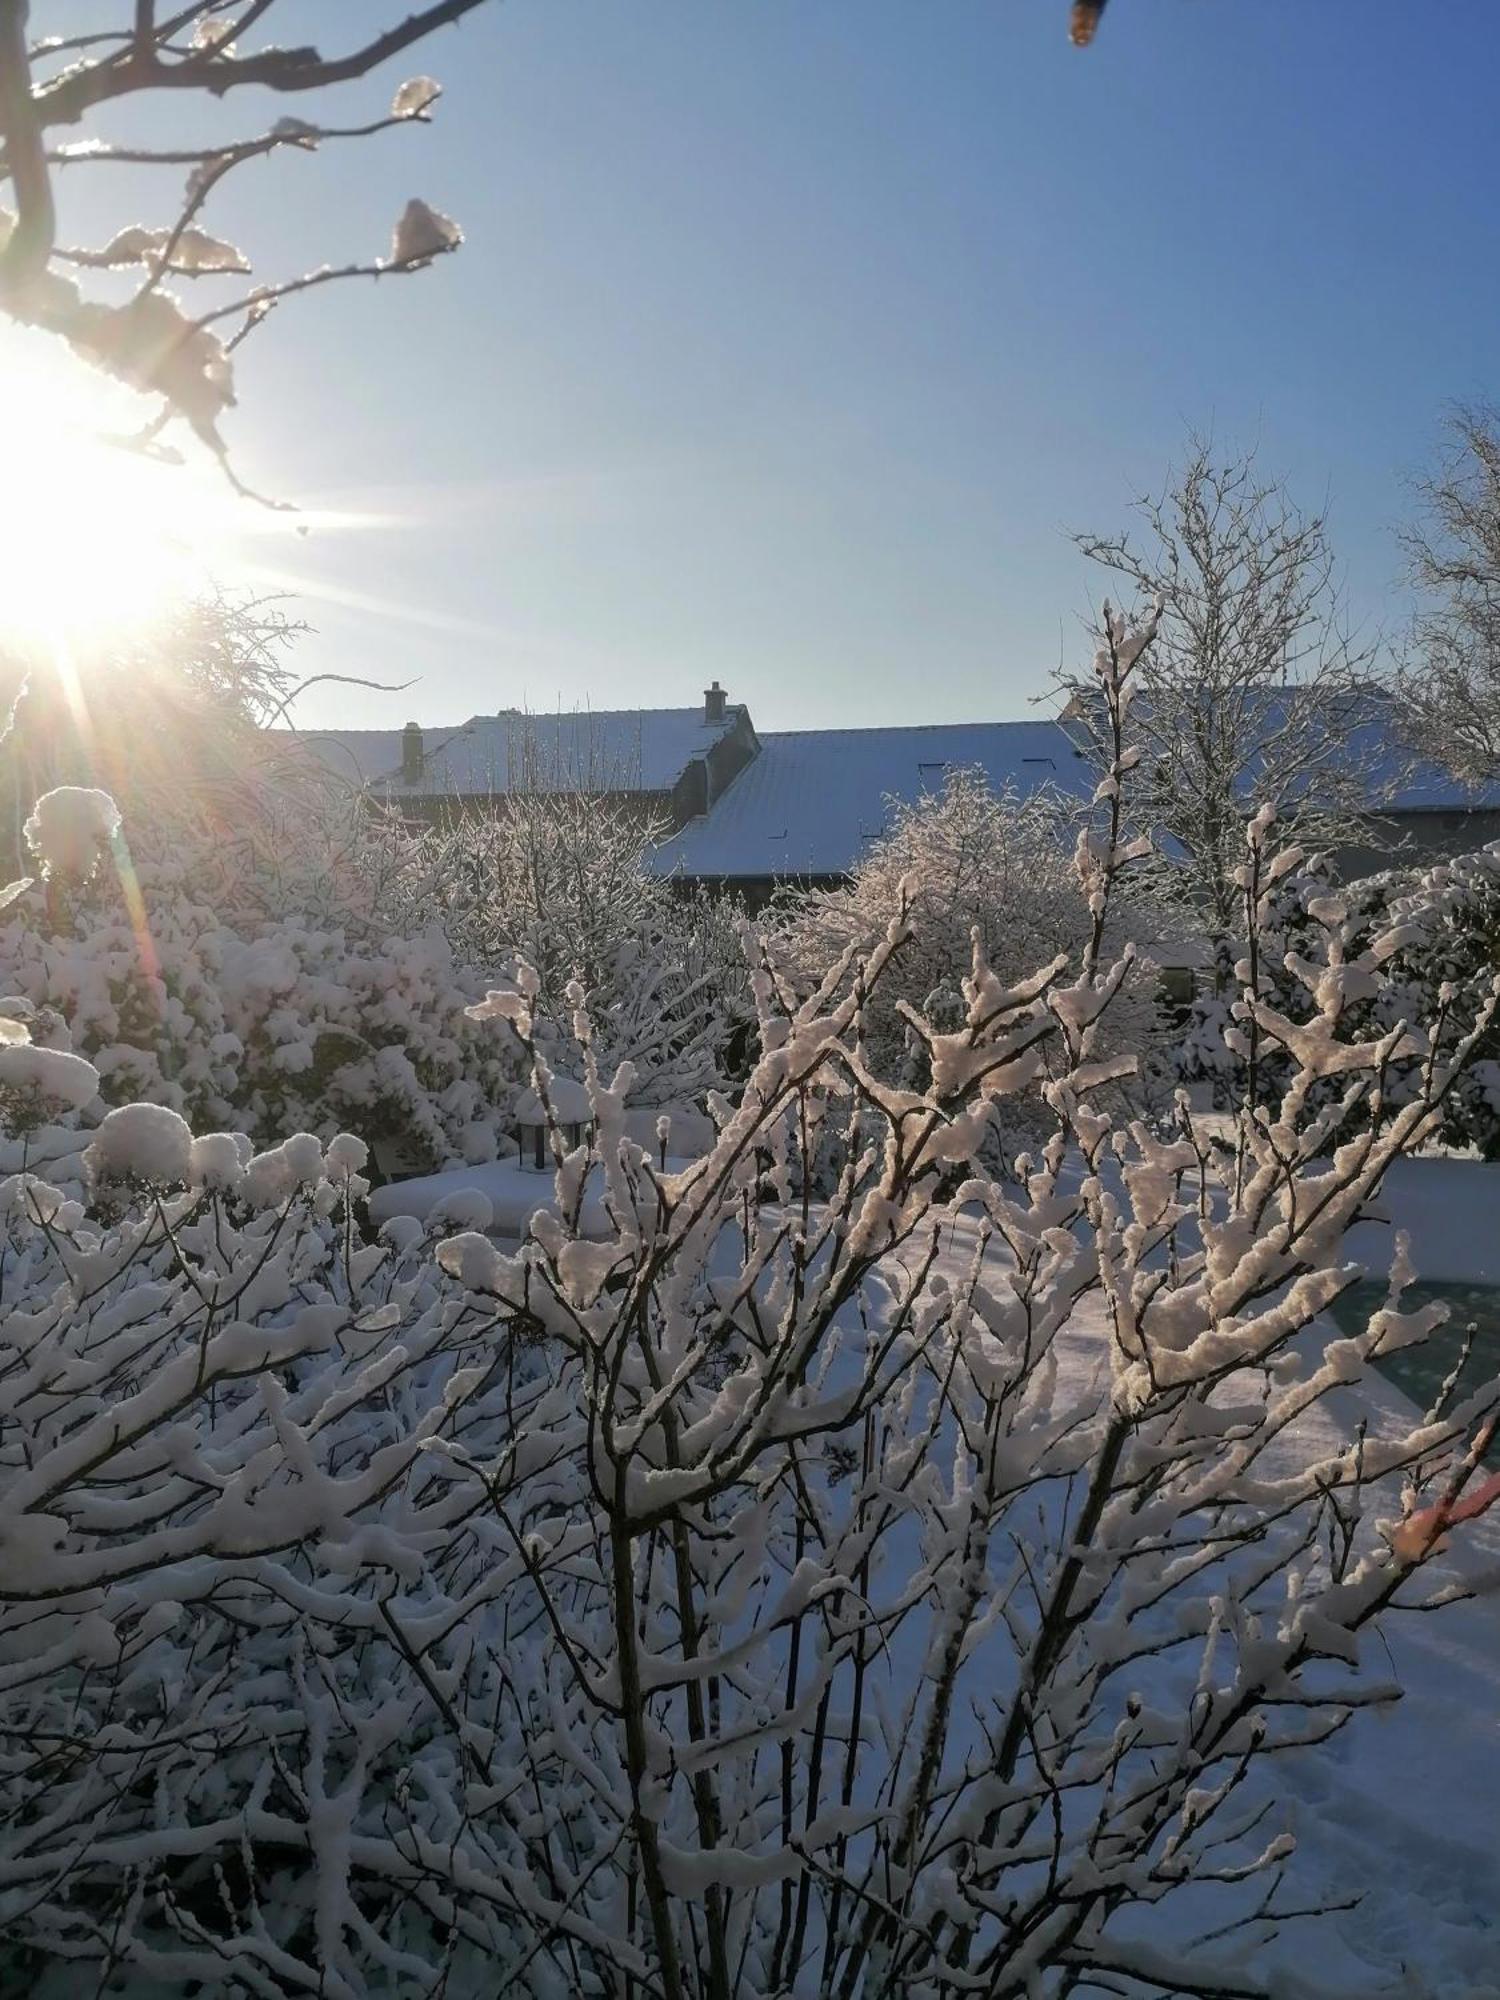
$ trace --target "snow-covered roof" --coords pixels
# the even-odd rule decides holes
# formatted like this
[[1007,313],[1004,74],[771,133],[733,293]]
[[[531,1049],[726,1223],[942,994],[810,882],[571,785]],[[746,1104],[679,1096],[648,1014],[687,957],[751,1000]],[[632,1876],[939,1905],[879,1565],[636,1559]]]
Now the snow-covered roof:
[[[310,729],[295,732],[294,740],[326,766],[338,778],[359,787],[369,785],[394,770],[399,772],[402,755],[402,734],[401,730]],[[427,731],[434,740],[456,733],[460,725],[454,725],[453,729]]]
[[[1320,785],[1330,776],[1356,780],[1373,813],[1451,812],[1500,809],[1500,780],[1472,787],[1437,765],[1415,756],[1404,741],[1393,695],[1376,686],[1337,696],[1320,696],[1315,688],[1286,685],[1247,691],[1235,698],[1240,714],[1255,719],[1263,743],[1295,745],[1295,761],[1305,766],[1304,794],[1315,799]],[[1261,768],[1259,758],[1249,758],[1241,774],[1244,794],[1251,797]],[[1152,698],[1144,689],[1133,702],[1130,714],[1139,722],[1146,717]],[[1286,750],[1273,750],[1273,763],[1282,770],[1289,768]]]
[[[1031,721],[770,732],[706,814],[690,822],[657,850],[652,865],[658,873],[733,880],[848,874],[890,822],[892,800],[910,802],[942,788],[949,769],[977,766],[994,789],[1028,796],[1048,788],[1072,799],[1087,798],[1093,782],[1079,722]],[[422,732],[423,776],[409,785],[403,778],[402,730],[309,731],[300,739],[337,774],[392,799],[439,796],[481,798],[517,789],[670,792],[689,764],[740,723],[744,709],[727,704],[722,722],[706,723],[703,707],[534,715],[512,710]],[[1500,809],[1500,781],[1473,790],[1404,751],[1390,699],[1373,691],[1340,717],[1334,740],[1310,760],[1310,788],[1334,766],[1361,775],[1374,812],[1402,814]],[[1311,725],[1293,690],[1268,690],[1264,697],[1267,735]]]
[[742,710],[727,704],[722,722],[706,722],[703,707],[535,714],[515,710],[476,716],[451,728],[423,728],[423,776],[410,784],[403,779],[403,732],[399,730],[334,730],[305,732],[301,741],[336,774],[392,797],[489,796],[519,789],[670,792],[687,765],[737,725]]
[[1500,780],[1491,780],[1472,787],[1437,765],[1412,755],[1401,742],[1393,704],[1387,695],[1366,695],[1367,714],[1344,728],[1339,753],[1347,767],[1366,781],[1374,811],[1405,813],[1431,811],[1500,810]]
[[715,878],[836,875],[850,872],[890,821],[892,800],[908,803],[943,789],[949,770],[978,767],[994,790],[1029,796],[1049,788],[1069,797],[1089,796],[1094,774],[1065,729],[1056,722],[1031,721],[759,733],[760,750],[707,812],[659,847],[652,863],[658,873]]

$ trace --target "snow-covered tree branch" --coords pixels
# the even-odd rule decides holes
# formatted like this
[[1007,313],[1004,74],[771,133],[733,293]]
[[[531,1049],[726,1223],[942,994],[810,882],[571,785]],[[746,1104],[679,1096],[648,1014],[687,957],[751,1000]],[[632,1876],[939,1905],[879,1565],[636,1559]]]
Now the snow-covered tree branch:
[[[1311,1909],[1267,1773],[1400,1693],[1361,1635],[1453,1593],[1429,1566],[1496,1494],[1480,1463],[1500,1385],[1440,1397],[1409,1431],[1318,1432],[1314,1419],[1382,1354],[1427,1337],[1443,1308],[1405,1304],[1410,1265],[1398,1245],[1384,1303],[1355,1336],[1335,1338],[1324,1313],[1362,1275],[1346,1244],[1393,1162],[1432,1136],[1495,999],[1447,1039],[1419,1018],[1353,1037],[1337,950],[1305,968],[1311,1011],[1294,1021],[1269,993],[1256,940],[1279,865],[1262,811],[1237,869],[1252,939],[1233,1028],[1249,1067],[1277,1047],[1291,1074],[1270,1107],[1253,1080],[1226,1133],[1180,1104],[1170,1131],[1114,1118],[1109,1021],[1130,971],[1110,950],[1112,897],[1143,849],[1131,832],[1129,687],[1152,635],[1112,614],[1094,669],[1109,758],[1076,859],[1080,933],[1041,966],[1002,976],[975,946],[955,1021],[907,1015],[920,1059],[897,1081],[870,1064],[864,1023],[909,934],[906,907],[806,991],[763,954],[752,979],[759,1054],[704,1157],[686,1165],[629,1137],[630,1065],[608,1075],[583,989],[567,993],[594,1125],[580,1146],[553,1119],[556,1176],[523,1241],[358,1228],[362,1147],[298,1134],[259,1153],[152,1104],[120,1105],[93,1130],[76,1194],[21,1171],[0,1189],[0,1756],[15,1809],[0,1824],[0,1965],[86,1963],[89,1976],[254,1992],[785,1997],[1270,1993],[1246,1943]],[[95,1091],[77,1055],[36,1044],[16,1011],[0,1039],[0,1100],[18,1133]],[[524,967],[473,1010],[478,1028],[520,1047],[544,1102],[553,1088],[536,974]],[[997,1115],[1040,1085],[1053,1128],[1010,1183],[971,1168]],[[38,862],[65,872],[109,831],[82,798],[38,813]],[[853,1100],[857,1134],[824,1201],[808,1168],[826,1120]],[[1386,1106],[1392,1073],[1415,1064],[1419,1087]]]
[[[1274,839],[1317,847],[1336,844],[1374,810],[1397,774],[1358,745],[1374,674],[1374,655],[1346,630],[1326,522],[1297,510],[1281,482],[1262,473],[1253,458],[1227,456],[1195,437],[1163,493],[1137,503],[1145,537],[1081,535],[1075,539],[1084,553],[1162,611],[1157,639],[1142,666],[1133,712],[1134,742],[1141,759],[1132,779],[1132,808],[1159,843],[1156,885],[1173,903],[1191,909],[1215,938],[1233,932],[1240,900],[1235,880],[1247,821],[1264,805],[1275,809]],[[1099,711],[1086,677],[1064,676],[1060,684],[1082,741],[1099,751]]]
[[[121,25],[61,36],[34,35],[30,0],[0,0],[0,192],[8,188],[12,205],[0,207],[0,312],[61,337],[81,357],[157,401],[138,441],[152,450],[171,425],[183,423],[232,473],[220,424],[235,399],[233,352],[281,300],[330,281],[411,273],[459,245],[462,232],[445,215],[414,197],[394,224],[390,248],[247,288],[236,281],[253,269],[247,252],[210,234],[202,222],[216,189],[246,163],[285,151],[309,151],[428,121],[441,87],[425,75],[402,82],[384,111],[345,121],[329,119],[321,97],[313,117],[287,116],[192,147],[120,145],[95,136],[62,141],[58,136],[124,99],[146,93],[217,103],[250,88],[297,96],[348,86],[473,10],[482,0],[439,0],[374,33],[366,18],[352,46],[336,54],[261,40],[278,16],[296,12],[281,0],[204,0],[165,9],[148,0],[124,9]],[[64,178],[111,163],[188,174],[180,194],[149,220],[124,225],[103,245],[67,241]],[[170,277],[205,284],[213,296],[206,306],[188,305],[166,286]],[[83,281],[112,273],[132,273],[128,292]]]

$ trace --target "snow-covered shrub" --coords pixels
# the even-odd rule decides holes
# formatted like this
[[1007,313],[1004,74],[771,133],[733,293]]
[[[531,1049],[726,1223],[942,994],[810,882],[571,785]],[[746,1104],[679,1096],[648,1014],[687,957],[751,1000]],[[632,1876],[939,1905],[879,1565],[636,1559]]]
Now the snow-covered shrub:
[[178,866],[143,863],[122,847],[109,865],[62,897],[33,887],[16,897],[0,919],[0,985],[65,1021],[72,1049],[95,1064],[105,1105],[143,1097],[178,1111],[198,1127],[236,1125],[263,1140],[300,1127],[329,1136],[350,1124],[370,1140],[392,1139],[415,1164],[493,1156],[516,1069],[497,1042],[482,1036],[463,1013],[484,983],[462,974],[441,934],[371,937],[286,916],[234,930],[217,909],[194,899]]
[[8,1130],[30,1135],[50,1114],[80,1111],[94,1100],[98,1086],[97,1072],[87,1063],[68,1052],[33,1044],[27,1031],[17,1022],[6,1020],[6,1033],[0,1037],[0,1116]]
[[[1257,927],[1256,976],[1264,996],[1293,1024],[1316,1014],[1319,983],[1335,976],[1343,987],[1345,1032],[1365,1040],[1384,1036],[1400,1023],[1432,1022],[1439,1048],[1451,1053],[1500,974],[1500,845],[1422,869],[1390,871],[1345,884],[1336,879],[1326,858],[1291,849],[1267,867],[1263,893],[1248,874],[1243,893],[1260,893],[1265,912]],[[1210,1083],[1220,1101],[1232,1101],[1247,1087],[1247,1056],[1234,1034],[1235,979],[1226,964],[1217,991],[1200,995],[1174,1056],[1181,1081]],[[1444,1101],[1439,1138],[1446,1144],[1500,1159],[1500,1031],[1491,1028],[1482,1038]],[[1278,1045],[1257,1050],[1256,1092],[1262,1104],[1273,1102],[1287,1087],[1295,1060],[1288,1047]],[[1393,1061],[1384,1096],[1395,1107],[1421,1088],[1421,1061],[1414,1055]]]
[[467,814],[430,832],[407,882],[431,917],[436,914],[458,960],[488,969],[492,983],[524,962],[538,979],[533,1012],[555,1068],[581,1075],[582,1055],[572,1034],[569,988],[577,981],[589,992],[599,1058],[610,1067],[628,1059],[635,1069],[634,1103],[641,1108],[701,1101],[732,1072],[737,1042],[753,1016],[737,916],[731,905],[700,892],[685,894],[645,870],[645,855],[661,829],[626,804],[567,789],[517,793],[487,815]]
[[[1390,923],[1407,935],[1388,961],[1390,983],[1380,997],[1382,1018],[1443,1019],[1442,1043],[1451,1046],[1461,1026],[1500,974],[1500,845],[1494,845],[1417,873],[1414,879],[1396,880],[1390,903]],[[1442,1138],[1451,1145],[1475,1149],[1486,1159],[1500,1158],[1500,1031],[1492,1027],[1483,1037],[1446,1102]]]
[[[351,1224],[361,1148],[299,1136],[252,1159],[233,1138],[127,1119],[100,1132],[90,1174],[120,1207],[98,1217],[24,1176],[0,1191],[0,1938],[7,1980],[71,1959],[128,1990],[458,1996],[966,1996],[1268,1992],[1240,1945],[1261,1935],[1293,1853],[1262,1772],[1395,1691],[1360,1665],[1358,1636],[1384,1614],[1440,1596],[1422,1574],[1437,1538],[1489,1498],[1465,1443],[1500,1398],[1499,1384],[1393,1438],[1305,1428],[1381,1352],[1422,1339],[1442,1309],[1403,1310],[1404,1267],[1362,1334],[1335,1340],[1320,1314],[1359,1275],[1344,1242],[1394,1160],[1433,1133],[1458,1070],[1434,1053],[1420,1094],[1384,1116],[1384,1080],[1427,1031],[1350,1041],[1337,976],[1295,1031],[1248,980],[1240,1032],[1294,1050],[1299,1073],[1271,1118],[1246,1103],[1219,1145],[1184,1106],[1169,1138],[1099,1108],[1126,1058],[1100,1055],[1129,964],[1106,953],[1112,881],[1133,854],[1119,815],[1125,677],[1151,635],[1113,622],[1098,666],[1115,738],[1098,827],[1076,855],[1087,920],[1074,949],[1007,981],[975,950],[954,1026],[913,1018],[923,1065],[904,1085],[871,1070],[863,1019],[908,934],[900,908],[856,974],[841,960],[809,997],[758,974],[759,1057],[710,1154],[679,1174],[624,1135],[630,1076],[602,1078],[578,1010],[595,1137],[559,1160],[552,1200],[514,1255],[471,1233],[428,1251],[414,1222],[363,1245]],[[962,1170],[1007,1102],[1041,1085],[1060,1128],[1012,1187]],[[851,1094],[872,1136],[820,1205],[804,1194],[820,1119]],[[524,992],[504,990],[480,1025],[542,1051]],[[1211,1936],[1174,1948],[1154,1911],[1185,1897]]]
[[[97,649],[79,663],[89,689],[85,726],[69,679],[45,659],[30,662],[5,741],[0,799],[15,822],[16,865],[41,872],[44,889],[20,880],[0,906],[0,985],[24,997],[39,1014],[33,1041],[81,1051],[99,1068],[104,1107],[145,1096],[203,1125],[236,1123],[265,1140],[302,1125],[329,1137],[348,1122],[413,1166],[490,1156],[502,1135],[511,1080],[497,1046],[476,1034],[463,1013],[485,982],[455,965],[430,914],[396,928],[390,910],[421,911],[419,842],[322,768],[289,731],[266,729],[296,690],[282,655],[296,630],[270,605],[219,598],[185,606],[146,636]],[[53,1134],[44,1141],[53,1158],[67,1150]]]
[[111,795],[96,788],[66,786],[53,789],[39,798],[23,829],[24,838],[46,878],[83,878],[91,874],[104,848],[113,840],[120,827],[120,813]]
[[518,800],[512,813],[418,834],[340,794],[261,774],[254,811],[232,832],[187,796],[176,818],[121,826],[108,794],[70,787],[43,798],[30,822],[52,861],[44,888],[22,882],[0,918],[0,983],[66,1022],[67,1041],[99,1067],[105,1105],[148,1096],[202,1125],[238,1124],[262,1141],[299,1126],[328,1136],[348,1124],[410,1167],[486,1159],[509,1142],[520,1049],[470,1023],[464,1009],[523,962],[540,964],[542,1017],[553,1067],[576,1076],[581,1065],[566,992],[576,973],[590,983],[601,1049],[636,1066],[636,1109],[703,1107],[708,1091],[723,1085],[750,1014],[743,947],[731,907],[651,879],[642,868],[644,830],[628,815],[577,795]]
[[399,817],[317,762],[300,740],[281,731],[253,730],[244,739],[234,794],[226,799],[217,788],[191,788],[174,813],[125,814],[133,863],[162,883],[170,881],[191,900],[209,905],[231,929],[249,933],[268,923],[294,918],[316,929],[336,929],[363,943],[432,927],[431,875],[423,843]]
[[[442,1461],[422,1452],[502,1363],[496,1347],[463,1370],[464,1328],[479,1318],[446,1290],[412,1230],[366,1246],[352,1228],[364,1145],[301,1135],[258,1155],[236,1135],[193,1137],[173,1111],[139,1103],[110,1112],[89,1148],[90,1179],[108,1196],[101,1223],[35,1175],[0,1182],[4,1266],[0,1334],[0,1655],[0,1761],[10,1813],[0,1866],[0,1985],[57,1958],[132,1966],[160,1992],[205,1977],[214,1991],[271,1992],[298,1958],[326,1963],[327,1992],[369,1991],[337,1935],[344,1921],[332,1875],[309,1901],[308,1847],[330,1862],[342,1838],[319,1800],[346,1780],[376,1819],[412,1784],[436,1783],[450,1744],[428,1751],[430,1697],[384,1640],[397,1615],[341,1636],[305,1611],[310,1599],[330,1607],[353,1576],[418,1575],[416,1548],[378,1525],[397,1492],[414,1508],[452,1489]],[[375,1967],[402,1962],[400,1841],[380,1834],[376,1905],[390,1923],[385,1954],[354,1938],[353,1955]],[[260,1938],[225,1939],[226,1959],[210,1967],[222,1926],[258,1928],[261,1898],[268,1918]],[[439,1962],[442,1930],[419,1915],[422,1966]],[[371,1859],[351,1821],[357,1875]]]
[[[424,848],[398,816],[371,801],[354,770],[315,754],[315,743],[281,724],[300,690],[289,652],[300,631],[272,602],[220,595],[175,606],[147,629],[71,652],[65,669],[47,656],[27,659],[0,761],[0,847],[13,873],[33,873],[49,822],[82,836],[79,857],[92,861],[124,826],[123,860],[158,897],[169,894],[211,909],[224,927],[245,936],[287,918],[377,944],[395,929],[410,934],[431,925]],[[82,709],[75,698],[80,678],[88,693]]]
[[[895,908],[905,907],[905,936],[896,957],[863,1011],[866,1057],[879,1075],[893,1082],[911,1082],[921,1074],[925,1047],[908,1019],[913,1008],[930,1021],[956,1027],[964,1017],[963,983],[971,970],[976,937],[986,960],[1001,978],[1018,978],[1067,948],[1088,928],[1088,909],[1072,859],[1072,829],[1060,803],[1041,797],[1025,800],[992,791],[982,771],[961,768],[948,774],[943,791],[895,806],[890,827],[872,846],[848,886],[782,893],[771,916],[772,954],[805,990],[817,984],[829,964],[852,952],[861,957],[884,935]],[[1149,1050],[1157,1029],[1154,969],[1144,960],[1134,965],[1109,1019],[1110,1046]],[[1051,1119],[1038,1090],[1006,1108],[1011,1143],[1050,1130]],[[1110,948],[1121,943],[1121,923],[1112,923]]]

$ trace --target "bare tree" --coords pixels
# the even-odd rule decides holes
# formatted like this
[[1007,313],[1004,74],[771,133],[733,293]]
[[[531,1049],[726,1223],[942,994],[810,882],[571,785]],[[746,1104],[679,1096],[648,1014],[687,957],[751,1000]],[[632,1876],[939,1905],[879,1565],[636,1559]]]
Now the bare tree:
[[531,974],[531,1012],[544,1024],[549,1064],[571,1074],[581,1069],[582,1052],[572,1033],[576,981],[589,992],[597,1055],[611,1067],[628,1059],[636,1073],[630,1096],[633,1110],[695,1100],[724,1083],[727,1052],[754,1020],[735,907],[704,894],[686,895],[647,868],[648,851],[667,829],[626,800],[588,791],[562,771],[558,787],[522,786],[485,813],[459,813],[422,833],[389,914],[398,930],[438,923],[459,961],[505,978],[524,962]]
[[[1325,517],[1300,512],[1281,479],[1262,474],[1253,455],[1219,456],[1210,441],[1193,436],[1185,462],[1159,495],[1136,503],[1146,537],[1077,535],[1082,551],[1162,610],[1157,640],[1141,663],[1133,719],[1141,760],[1133,804],[1159,842],[1158,888],[1201,915],[1214,939],[1231,934],[1241,906],[1235,875],[1242,861],[1246,824],[1262,806],[1274,808],[1277,843],[1318,847],[1346,842],[1349,820],[1368,814],[1392,781],[1383,726],[1385,703],[1373,675],[1374,648],[1356,646],[1347,629]],[[1091,678],[1063,674],[1071,719],[1103,762]]]
[[[462,233],[445,215],[414,199],[397,222],[389,252],[253,285],[196,311],[167,290],[167,279],[220,280],[250,273],[249,257],[202,227],[211,198],[231,172],[287,148],[306,151],[427,120],[440,86],[421,76],[401,84],[385,112],[344,123],[287,116],[198,145],[114,144],[93,135],[61,144],[53,135],[80,126],[116,100],[148,93],[217,102],[250,86],[296,96],[353,82],[475,9],[483,0],[438,0],[373,33],[369,6],[357,10],[363,38],[343,53],[259,41],[280,0],[195,0],[160,11],[155,0],[117,0],[121,23],[48,37],[29,33],[30,0],[0,0],[0,194],[8,188],[13,207],[0,208],[0,312],[60,336],[84,359],[160,402],[137,442],[151,449],[171,424],[184,423],[231,472],[219,420],[235,400],[232,354],[246,336],[288,296],[337,280],[411,272],[458,245]],[[156,168],[187,181],[153,221],[122,228],[104,245],[69,244],[61,231],[57,194],[60,178],[105,164]],[[108,295],[109,274],[133,270],[143,275],[121,303]]]
[[1411,653],[1400,680],[1405,721],[1415,749],[1474,784],[1500,774],[1500,410],[1491,404],[1456,406],[1447,423],[1447,447],[1434,472],[1418,483],[1423,516],[1403,537],[1410,562],[1410,577],[1427,599],[1414,620]]

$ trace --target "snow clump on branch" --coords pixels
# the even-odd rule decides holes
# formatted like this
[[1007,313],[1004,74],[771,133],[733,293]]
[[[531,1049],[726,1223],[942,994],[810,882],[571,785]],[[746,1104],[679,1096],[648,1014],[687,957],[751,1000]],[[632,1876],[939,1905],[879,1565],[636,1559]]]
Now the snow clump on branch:
[[[1115,784],[1079,871],[1080,938],[1017,978],[974,950],[940,1022],[911,1006],[912,1061],[893,1079],[867,1059],[866,1014],[909,939],[904,914],[804,992],[765,955],[752,980],[758,1049],[705,1158],[677,1166],[628,1136],[623,1062],[607,1087],[583,993],[566,988],[591,1119],[518,1242],[403,1219],[362,1231],[359,1145],[294,1133],[247,1162],[237,1141],[119,1112],[102,1148],[128,1171],[91,1213],[34,1178],[0,1194],[0,1783],[1,1981],[39,1963],[212,1989],[242,1965],[269,1991],[664,1995],[664,2000],[778,2000],[795,1993],[1021,2000],[1083,1989],[1307,1996],[1255,1959],[1297,1863],[1270,1776],[1398,1691],[1361,1664],[1360,1634],[1453,1595],[1431,1554],[1496,1497],[1475,1466],[1500,1383],[1442,1395],[1412,1428],[1341,1430],[1334,1413],[1377,1356],[1426,1338],[1443,1309],[1402,1305],[1412,1270],[1398,1253],[1382,1308],[1345,1338],[1323,1316],[1352,1280],[1347,1242],[1395,1160],[1428,1140],[1494,1003],[1427,1064],[1417,1094],[1384,1115],[1390,1048],[1346,1037],[1344,984],[1321,979],[1282,1099],[1206,1125],[1182,1102],[1170,1130],[1115,1114],[1109,1024],[1129,963],[1106,953],[1114,879],[1129,863]],[[1005,1182],[974,1163],[991,1114],[1041,1078],[1056,1126]],[[498,986],[475,1031],[515,1044],[544,1096],[551,1065],[532,1011]],[[1284,1031],[1249,952],[1236,1027],[1253,1051]],[[854,1105],[826,1201],[811,1199],[809,1161],[832,1108]],[[1103,677],[1117,782],[1126,771],[1123,640]]]
[[44,877],[86,878],[91,874],[103,847],[113,840],[120,828],[120,813],[110,793],[93,788],[62,785],[39,798],[23,829],[25,841],[40,863]]

